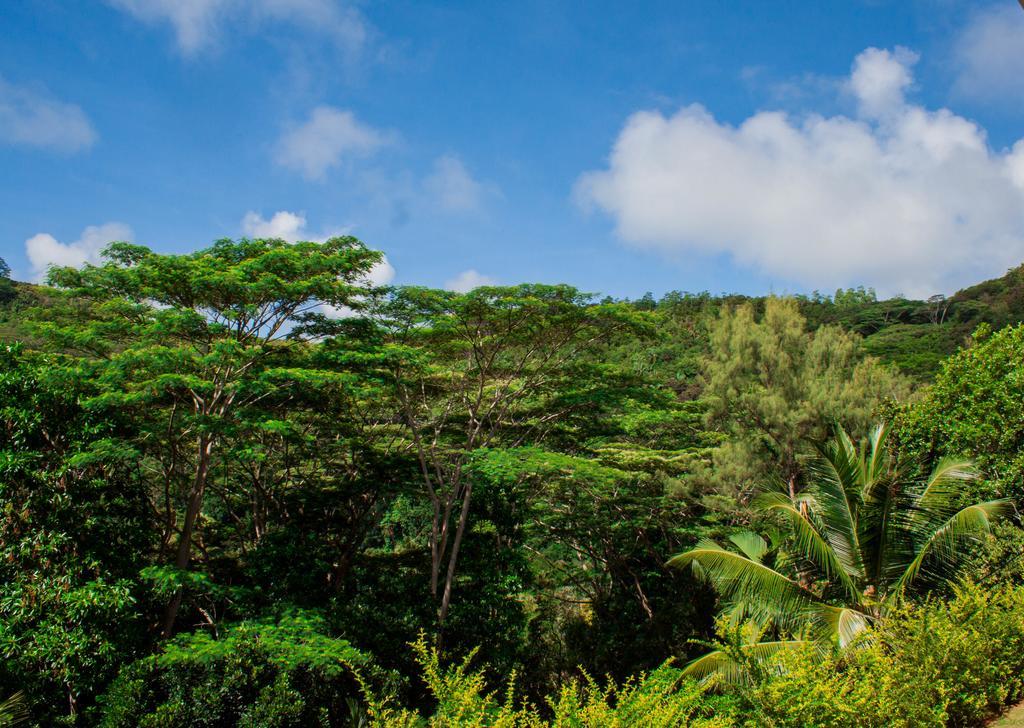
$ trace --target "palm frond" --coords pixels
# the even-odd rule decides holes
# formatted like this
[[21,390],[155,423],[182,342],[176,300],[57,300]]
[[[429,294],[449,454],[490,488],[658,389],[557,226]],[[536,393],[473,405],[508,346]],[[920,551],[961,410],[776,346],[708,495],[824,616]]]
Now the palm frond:
[[23,692],[18,691],[6,699],[0,702],[0,728],[4,728],[17,725],[28,720],[29,714],[28,709]]
[[[852,599],[857,600],[860,595],[853,579],[860,575],[859,555],[837,550],[834,541],[822,535],[803,510],[793,505],[787,497],[776,493],[764,493],[755,500],[755,506],[765,511],[782,513],[788,520],[791,527],[796,548],[810,561],[819,567],[825,575],[840,582]],[[842,546],[846,545],[845,539],[834,539]]]
[[864,613],[853,609],[845,608],[838,608],[834,613],[835,620],[832,626],[836,640],[840,648],[845,648],[855,643],[869,628],[872,620]]
[[680,567],[698,564],[700,574],[709,581],[726,601],[743,601],[755,617],[770,619],[782,627],[797,628],[808,621],[817,622],[819,602],[816,597],[797,583],[769,567],[745,556],[725,549],[712,540],[702,540],[695,548],[674,557],[667,563],[671,566]]
[[962,484],[978,477],[978,472],[971,461],[948,458],[939,462],[930,474],[923,490],[917,500],[917,512],[942,514],[946,516],[955,511],[962,493]]
[[748,684],[752,679],[751,666],[764,670],[770,669],[772,661],[783,652],[806,649],[811,646],[820,647],[814,640],[780,640],[761,642],[742,646],[738,648],[739,655],[730,654],[729,650],[716,650],[695,659],[686,665],[681,674],[704,681],[713,677],[725,683],[732,684]]
[[900,593],[913,583],[927,560],[934,558],[939,563],[951,567],[960,555],[960,547],[966,539],[990,532],[992,519],[1013,512],[1012,502],[1006,499],[999,499],[975,504],[962,508],[932,531],[917,549],[917,554],[907,566],[895,586],[895,592]]
[[751,531],[742,531],[731,535],[729,539],[742,553],[752,560],[761,563],[769,550],[768,542],[758,534]]
[[[868,437],[868,448],[863,467],[863,486],[870,489],[873,485],[883,480],[889,470],[891,463],[890,453],[888,445],[888,423],[882,422],[874,427]],[[871,494],[862,492],[862,500],[866,500]]]
[[839,427],[836,440],[819,449],[819,455],[809,463],[810,483],[807,489],[814,499],[816,515],[823,521],[825,535],[840,561],[849,574],[859,576],[863,574],[863,559],[857,527],[862,485],[862,470],[860,456],[844,431]]

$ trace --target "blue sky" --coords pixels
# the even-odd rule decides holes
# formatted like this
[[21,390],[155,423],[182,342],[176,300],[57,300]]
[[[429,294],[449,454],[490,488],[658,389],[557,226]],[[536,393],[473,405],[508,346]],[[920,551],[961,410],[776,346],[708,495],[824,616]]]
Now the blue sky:
[[988,2],[851,0],[811,2],[692,2],[347,3],[330,0],[23,0],[3,4],[0,40],[0,252],[21,279],[38,279],[47,264],[91,261],[109,237],[127,237],[163,252],[182,252],[242,234],[313,238],[349,231],[388,255],[381,280],[463,288],[478,282],[565,281],[589,291],[625,296],[681,290],[800,292],[843,285],[875,285],[882,294],[948,292],[1024,261],[1024,142],[1024,27],[1024,14],[1015,0]]

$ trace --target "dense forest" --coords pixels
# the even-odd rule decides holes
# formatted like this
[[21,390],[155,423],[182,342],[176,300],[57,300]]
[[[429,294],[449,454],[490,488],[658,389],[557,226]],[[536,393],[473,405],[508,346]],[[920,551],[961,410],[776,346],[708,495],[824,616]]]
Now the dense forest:
[[224,240],[190,254],[164,256],[139,245],[111,243],[99,265],[51,269],[45,286],[0,279],[0,702],[0,725],[63,726],[977,726],[1024,696],[1024,535],[1017,511],[1024,485],[1024,268],[945,297],[881,300],[864,287],[790,298],[682,293],[615,301],[562,285],[487,286],[465,293],[416,287],[374,287],[369,275],[382,256],[352,237],[319,243],[256,239]]

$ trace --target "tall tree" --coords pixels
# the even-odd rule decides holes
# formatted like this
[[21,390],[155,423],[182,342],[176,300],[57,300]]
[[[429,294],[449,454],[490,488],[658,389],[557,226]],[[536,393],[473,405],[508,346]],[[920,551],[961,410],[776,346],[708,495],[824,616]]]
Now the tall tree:
[[771,475],[781,477],[793,495],[798,491],[803,470],[801,460],[808,452],[808,442],[825,438],[834,422],[852,430],[866,430],[879,405],[888,398],[899,397],[908,392],[908,385],[901,377],[860,353],[860,337],[833,326],[825,326],[811,332],[794,299],[768,298],[760,321],[751,303],[723,310],[709,333],[711,350],[704,363],[705,397],[709,407],[709,422],[724,428],[733,438],[715,455],[722,479],[755,485]]
[[[190,566],[211,473],[225,434],[235,423],[235,415],[266,399],[285,398],[296,382],[318,378],[331,382],[341,374],[292,365],[291,351],[321,334],[328,322],[320,311],[322,306],[358,308],[369,291],[368,274],[381,257],[353,237],[339,237],[323,243],[303,242],[291,244],[279,239],[223,240],[206,249],[183,255],[160,255],[136,244],[114,243],[105,250],[103,265],[53,269],[49,281],[68,292],[67,317],[41,325],[43,332],[61,349],[81,354],[77,364],[91,373],[102,388],[101,400],[136,412],[146,424],[140,431],[140,443],[147,446],[164,491],[155,507],[164,511],[166,547],[174,551],[170,566],[181,572]],[[179,587],[161,619],[163,634],[172,634],[184,593]]]
[[4,303],[15,297],[16,293],[14,286],[10,278],[11,271],[10,267],[4,259],[0,257],[0,303]]
[[466,460],[475,449],[496,446],[511,447],[543,440],[572,415],[597,406],[608,385],[602,365],[588,356],[615,336],[644,329],[642,314],[620,304],[593,304],[590,296],[568,286],[524,285],[513,287],[484,287],[465,294],[419,288],[400,288],[374,311],[386,347],[392,354],[391,374],[398,413],[410,449],[418,460],[422,487],[431,509],[429,544],[431,563],[430,592],[437,601],[438,620],[443,626],[449,610],[459,554],[471,506],[473,481],[465,475]]

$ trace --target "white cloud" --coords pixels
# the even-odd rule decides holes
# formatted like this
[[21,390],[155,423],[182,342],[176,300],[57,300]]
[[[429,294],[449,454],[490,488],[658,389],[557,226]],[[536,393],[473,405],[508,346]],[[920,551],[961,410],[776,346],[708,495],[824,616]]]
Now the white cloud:
[[959,69],[954,88],[959,96],[1019,106],[1024,90],[1024,12],[1011,1],[988,7],[975,14],[958,37],[953,49],[953,61]]
[[100,259],[100,253],[107,244],[113,241],[130,241],[134,238],[132,229],[123,223],[109,222],[103,225],[86,227],[78,239],[70,243],[62,243],[48,233],[36,234],[25,241],[26,255],[32,267],[33,276],[36,281],[44,280],[49,266],[66,267],[64,266],[79,267],[86,263],[97,263]]
[[126,12],[141,21],[152,25],[167,23],[172,26],[180,51],[186,55],[193,55],[216,44],[221,37],[225,26],[235,33],[249,26],[254,27],[275,22],[293,25],[331,38],[348,52],[353,53],[360,49],[367,37],[367,28],[361,16],[355,8],[330,0],[106,0],[110,5]]
[[1002,152],[988,148],[984,129],[946,109],[931,111],[908,102],[902,93],[912,84],[913,54],[869,49],[857,57],[847,84],[858,102],[859,119],[813,115],[797,120],[778,112],[758,112],[736,127],[718,122],[700,105],[687,106],[668,118],[658,112],[637,112],[628,119],[613,148],[607,169],[586,173],[577,181],[576,194],[583,205],[595,205],[613,216],[618,234],[628,242],[678,256],[685,253],[728,254],[739,263],[794,282],[821,288],[862,283],[891,294],[928,295],[1004,272],[1024,259],[1024,142]]
[[462,272],[453,278],[446,281],[445,286],[446,289],[461,293],[465,293],[482,286],[492,286],[497,285],[497,280],[488,275],[484,275],[473,269],[469,269]]
[[359,122],[352,112],[328,106],[319,106],[313,110],[308,120],[286,132],[278,143],[276,161],[281,165],[299,172],[308,179],[321,180],[325,178],[327,171],[353,156],[367,156],[391,141],[389,135]]
[[443,210],[451,212],[473,212],[481,206],[484,189],[481,184],[475,180],[458,157],[450,155],[445,155],[435,160],[433,171],[424,181],[424,187],[433,202]]
[[80,107],[54,99],[45,92],[9,83],[0,76],[0,143],[47,148],[67,152],[73,152],[90,147],[96,141],[97,135],[91,123]]
[[869,48],[858,55],[854,62],[849,82],[850,89],[857,100],[861,114],[866,117],[880,119],[902,112],[905,107],[905,93],[913,82],[912,67],[919,60],[919,56],[906,48],[898,47],[893,52],[876,48]]
[[306,238],[306,219],[304,215],[287,211],[277,211],[269,220],[265,219],[258,212],[250,211],[243,217],[242,224],[244,235],[255,238],[280,238],[289,242],[294,242]]

